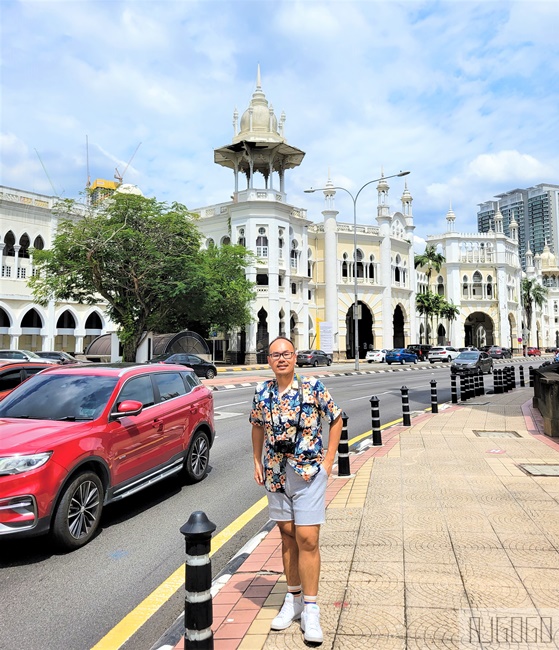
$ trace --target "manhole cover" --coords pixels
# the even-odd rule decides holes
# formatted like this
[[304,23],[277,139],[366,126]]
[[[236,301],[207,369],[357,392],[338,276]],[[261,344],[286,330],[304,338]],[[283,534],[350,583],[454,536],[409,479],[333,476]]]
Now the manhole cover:
[[473,432],[476,436],[486,438],[510,438],[521,437],[517,432],[511,431],[496,431],[474,430]]
[[550,476],[559,477],[559,465],[533,464],[520,464],[519,467],[527,473],[534,476]]

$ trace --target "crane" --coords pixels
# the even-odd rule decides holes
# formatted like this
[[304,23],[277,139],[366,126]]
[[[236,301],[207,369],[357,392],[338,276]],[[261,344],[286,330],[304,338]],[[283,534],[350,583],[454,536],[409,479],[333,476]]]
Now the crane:
[[128,162],[125,167],[121,175],[118,169],[119,168],[115,168],[115,172],[114,177],[120,183],[118,184],[122,184],[124,175],[125,175],[127,170],[136,154],[140,146],[141,146],[142,142],[139,142]]

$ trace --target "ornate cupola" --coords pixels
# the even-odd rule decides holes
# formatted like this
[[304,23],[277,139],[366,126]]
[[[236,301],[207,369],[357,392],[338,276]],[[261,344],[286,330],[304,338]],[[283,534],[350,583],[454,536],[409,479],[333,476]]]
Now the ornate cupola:
[[515,218],[515,217],[513,212],[512,217],[512,218],[509,224],[509,228],[510,238],[515,241],[518,242],[518,223]]
[[551,251],[546,239],[543,251],[541,257],[541,269],[556,268],[556,260],[555,255]]
[[500,210],[500,208],[498,204],[494,219],[495,225],[495,231],[498,235],[503,233],[503,216]]
[[377,216],[377,220],[381,219],[385,219],[390,217],[388,198],[389,185],[387,181],[384,176],[384,172],[382,169],[381,174],[381,179],[378,183],[377,187],[378,197]]
[[304,158],[304,152],[287,144],[284,135],[285,112],[281,116],[278,130],[278,120],[261,87],[260,66],[258,66],[256,87],[247,110],[242,114],[239,125],[237,109],[233,115],[234,136],[231,144],[214,150],[214,163],[233,169],[235,176],[235,199],[239,193],[238,182],[239,172],[245,174],[247,181],[247,190],[255,187],[254,182],[255,174],[260,173],[264,178],[264,189],[273,189],[272,184],[273,172],[277,172],[280,180],[279,192],[284,192],[284,170],[299,166]]
[[454,232],[455,226],[455,222],[456,216],[452,208],[452,206],[450,203],[449,208],[449,209],[446,216],[447,224],[447,232]]

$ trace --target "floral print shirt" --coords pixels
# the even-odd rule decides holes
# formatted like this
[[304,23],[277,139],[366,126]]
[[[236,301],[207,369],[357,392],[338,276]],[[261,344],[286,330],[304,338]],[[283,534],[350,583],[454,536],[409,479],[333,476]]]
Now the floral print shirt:
[[[252,425],[264,427],[265,432],[264,455],[264,470],[265,488],[271,492],[284,492],[286,462],[289,463],[294,470],[307,481],[311,481],[316,475],[324,458],[321,418],[325,418],[330,424],[341,414],[341,410],[334,402],[330,394],[321,381],[314,378],[301,378],[296,374],[291,387],[281,395],[278,394],[278,385],[275,379],[262,382],[256,388],[249,420]],[[294,454],[274,452],[274,444],[276,440],[296,440]],[[299,433],[296,432],[300,417]]]

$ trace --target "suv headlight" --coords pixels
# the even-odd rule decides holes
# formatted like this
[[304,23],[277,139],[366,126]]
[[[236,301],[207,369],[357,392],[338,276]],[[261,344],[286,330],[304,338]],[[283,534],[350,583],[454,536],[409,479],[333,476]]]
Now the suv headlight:
[[53,452],[46,452],[38,454],[0,457],[0,476],[5,475],[12,475],[19,474],[39,468],[47,462],[51,456]]

